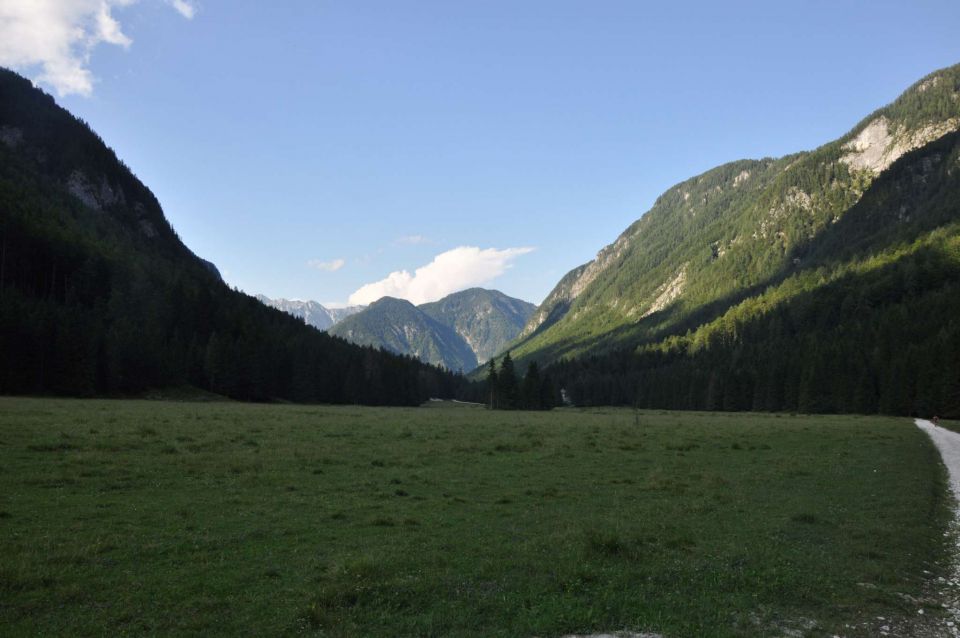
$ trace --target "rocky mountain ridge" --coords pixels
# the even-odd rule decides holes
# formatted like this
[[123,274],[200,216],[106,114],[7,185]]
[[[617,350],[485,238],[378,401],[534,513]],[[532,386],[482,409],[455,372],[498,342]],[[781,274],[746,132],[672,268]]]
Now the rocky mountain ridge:
[[340,308],[328,308],[318,302],[310,300],[275,298],[270,298],[259,293],[256,297],[263,304],[285,312],[301,319],[307,324],[321,330],[327,330],[343,319],[363,310],[366,306],[359,305]]
[[381,347],[396,353],[414,356],[426,362],[444,366],[449,370],[469,372],[498,352],[516,336],[535,308],[533,304],[510,297],[498,291],[474,288],[449,295],[440,300],[415,306],[407,301],[386,297],[336,324],[330,329],[330,333],[358,344]]

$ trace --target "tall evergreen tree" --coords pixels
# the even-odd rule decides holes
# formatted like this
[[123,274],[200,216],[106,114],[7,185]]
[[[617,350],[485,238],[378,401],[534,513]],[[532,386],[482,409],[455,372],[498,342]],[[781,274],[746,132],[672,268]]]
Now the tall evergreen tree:
[[490,409],[495,409],[499,407],[497,403],[498,377],[495,359],[491,359],[488,368],[488,373],[486,381],[487,386],[488,404]]
[[541,409],[550,410],[558,404],[557,392],[549,374],[545,374],[540,389],[540,403]]
[[503,409],[516,409],[518,400],[518,384],[513,361],[508,351],[501,362],[500,370],[497,381],[498,397],[498,406]]
[[538,366],[536,362],[531,361],[528,365],[527,371],[521,385],[520,400],[520,408],[530,410],[537,410],[542,409],[541,396],[541,380]]

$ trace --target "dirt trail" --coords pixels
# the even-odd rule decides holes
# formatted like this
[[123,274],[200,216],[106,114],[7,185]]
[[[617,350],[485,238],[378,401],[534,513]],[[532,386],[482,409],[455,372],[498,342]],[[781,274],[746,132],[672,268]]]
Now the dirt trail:
[[916,418],[915,423],[930,436],[940,452],[949,474],[951,489],[956,499],[960,502],[960,433],[955,432],[935,425],[930,421]]
[[[960,637],[960,545],[954,550],[953,563],[949,578],[940,578],[932,585],[946,613],[934,623],[920,623],[923,629],[910,635]],[[954,518],[950,534],[960,543],[960,433],[955,432],[935,425],[930,421],[922,419],[915,419],[916,425],[926,433],[938,449],[948,472],[950,487],[956,501],[954,505]]]

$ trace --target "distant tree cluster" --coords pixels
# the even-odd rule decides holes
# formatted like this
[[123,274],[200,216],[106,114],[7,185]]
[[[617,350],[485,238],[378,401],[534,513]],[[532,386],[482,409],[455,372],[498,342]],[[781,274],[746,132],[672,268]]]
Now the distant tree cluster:
[[549,375],[541,376],[537,362],[529,362],[526,374],[522,379],[517,379],[513,361],[508,351],[501,361],[499,371],[495,359],[491,359],[488,365],[488,372],[486,380],[487,406],[492,409],[517,410],[550,410],[558,404],[555,388]]

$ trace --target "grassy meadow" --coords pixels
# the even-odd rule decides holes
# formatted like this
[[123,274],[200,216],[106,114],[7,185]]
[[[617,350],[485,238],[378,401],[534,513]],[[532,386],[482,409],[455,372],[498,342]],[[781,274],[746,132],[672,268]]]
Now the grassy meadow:
[[0,632],[4,635],[91,635],[550,636],[622,629],[662,632],[665,636],[850,635],[843,627],[868,617],[917,614],[902,594],[921,594],[926,570],[943,574],[949,505],[942,466],[934,448],[908,418],[645,412],[615,409],[514,413],[446,405],[416,409],[174,402],[0,398]]

